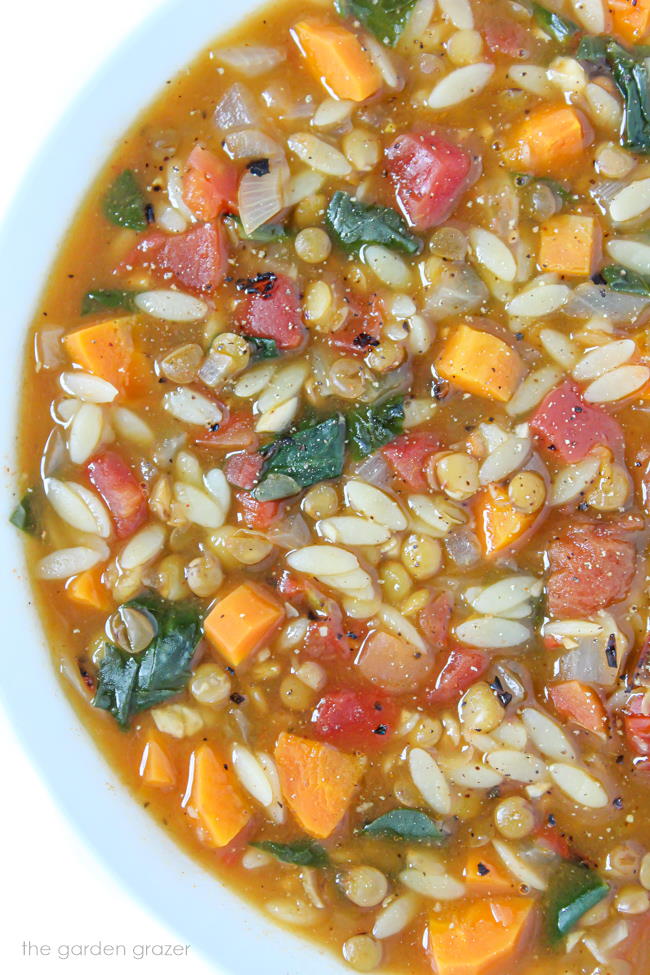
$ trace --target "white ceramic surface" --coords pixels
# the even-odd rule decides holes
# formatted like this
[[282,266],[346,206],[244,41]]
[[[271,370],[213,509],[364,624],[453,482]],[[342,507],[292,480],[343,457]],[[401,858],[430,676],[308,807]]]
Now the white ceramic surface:
[[0,282],[4,380],[0,387],[0,459],[2,463],[2,491],[0,495],[0,611],[3,621],[3,664],[0,670],[0,696],[16,732],[61,807],[78,832],[122,882],[182,938],[209,959],[220,975],[304,975],[334,975],[345,969],[330,956],[270,923],[223,887],[182,853],[123,789],[77,719],[56,681],[38,618],[32,609],[19,533],[8,524],[7,515],[15,503],[15,435],[25,334],[58,244],[94,176],[123,131],[158,92],[168,78],[194,57],[209,41],[260,5],[256,0],[173,0],[164,4],[102,67],[61,121],[28,172],[0,230]]

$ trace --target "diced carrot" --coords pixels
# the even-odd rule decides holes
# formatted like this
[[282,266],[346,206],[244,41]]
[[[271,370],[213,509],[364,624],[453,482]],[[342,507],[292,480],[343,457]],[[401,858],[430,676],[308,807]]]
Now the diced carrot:
[[323,84],[325,88],[339,98],[360,102],[370,97],[382,86],[381,76],[355,34],[342,25],[318,18],[310,18],[299,22],[293,28],[294,36],[313,75]]
[[635,44],[644,40],[650,30],[650,0],[608,0],[607,7],[612,20],[613,33],[629,44]]
[[274,631],[284,616],[283,609],[265,592],[259,587],[246,583],[237,587],[215,605],[204,621],[204,634],[215,649],[234,667],[238,666],[258,648]]
[[597,691],[588,685],[576,680],[573,680],[550,685],[548,690],[550,698],[559,716],[576,724],[580,727],[604,739],[608,736],[609,722],[607,712],[603,703]]
[[592,275],[600,258],[600,247],[601,239],[600,226],[595,218],[571,214],[553,216],[541,228],[540,234],[539,265],[543,272],[556,272],[563,275],[583,277]]
[[509,401],[523,376],[526,368],[518,353],[504,341],[491,333],[480,331],[460,323],[453,329],[436,363],[438,373],[444,378],[466,392],[501,402]]
[[515,893],[515,884],[503,869],[497,856],[491,844],[479,848],[471,849],[468,854],[463,873],[463,877],[467,891],[470,896],[481,897]]
[[306,832],[317,838],[326,838],[335,830],[348,808],[363,771],[363,765],[359,758],[341,751],[334,746],[282,732],[277,740],[275,755],[282,792],[295,817]]
[[71,600],[85,607],[101,611],[107,611],[112,604],[108,593],[101,580],[101,569],[93,569],[85,571],[70,579],[66,586],[66,593]]
[[172,762],[161,744],[150,736],[147,740],[142,755],[139,771],[141,777],[146,784],[157,788],[170,788],[176,783],[176,776]]
[[244,829],[251,817],[251,813],[240,794],[240,790],[229,764],[213,745],[203,743],[199,746],[193,754],[191,761],[191,791],[188,807],[197,816],[202,833],[210,844],[220,848],[226,847]]
[[511,502],[506,489],[494,483],[481,490],[476,496],[474,501],[475,529],[486,558],[501,552],[519,540],[531,527],[539,516],[535,513],[526,514],[518,510]]
[[428,951],[433,970],[438,975],[494,975],[498,972],[509,971],[518,952],[523,946],[526,933],[533,915],[534,899],[525,897],[501,897],[466,902],[441,912],[431,912],[428,927]]
[[505,158],[509,168],[539,175],[551,175],[563,177],[581,161],[585,147],[592,141],[593,133],[584,116],[575,108],[565,105],[548,105],[534,111],[522,122],[513,128],[509,135]]
[[136,319],[132,315],[121,318],[105,320],[73,331],[64,336],[64,345],[72,361],[111,383],[122,393],[128,392],[135,395],[142,391],[143,381],[152,374],[145,356],[134,348],[133,329]]

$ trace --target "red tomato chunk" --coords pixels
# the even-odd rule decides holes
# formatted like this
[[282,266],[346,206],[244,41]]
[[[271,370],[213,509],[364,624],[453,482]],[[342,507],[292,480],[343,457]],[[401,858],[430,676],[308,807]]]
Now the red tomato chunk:
[[576,387],[569,379],[546,396],[530,421],[530,427],[543,446],[552,451],[557,459],[568,464],[582,460],[595,445],[604,445],[609,447],[615,452],[622,450],[624,442],[622,429],[616,420],[598,407],[587,404]]
[[453,596],[449,593],[442,593],[433,596],[418,615],[418,621],[424,637],[434,652],[446,650],[448,646],[450,625],[454,602]]
[[421,492],[427,490],[428,486],[423,468],[427,459],[440,448],[440,440],[435,434],[424,432],[410,434],[403,434],[382,449],[383,454],[389,462],[395,473],[412,490]]
[[493,52],[502,54],[508,57],[522,59],[528,57],[530,53],[530,36],[523,26],[512,20],[501,17],[494,17],[487,20],[483,26],[482,31],[487,47]]
[[263,457],[259,454],[241,451],[231,455],[226,459],[225,470],[226,478],[231,485],[250,491],[256,484],[259,479],[264,462]]
[[301,344],[306,333],[302,320],[299,295],[295,282],[286,275],[268,275],[249,281],[238,282],[238,286],[248,292],[237,312],[237,321],[239,329],[243,334],[275,340],[279,348],[284,350],[296,348]]
[[90,481],[102,497],[113,519],[118,538],[128,538],[147,520],[148,509],[145,491],[133,472],[120,455],[112,451],[106,451],[89,461],[87,468]]
[[548,606],[553,616],[568,618],[584,618],[624,598],[628,593],[635,571],[635,547],[630,541],[625,540],[607,525],[585,523],[571,526],[552,543],[549,550],[550,573],[547,586]]
[[459,700],[462,695],[468,688],[482,677],[488,668],[490,660],[487,654],[480,650],[463,648],[452,649],[439,673],[434,686],[427,691],[427,700],[430,704],[441,705],[451,704]]
[[228,254],[223,228],[210,222],[199,226],[185,233],[172,236],[161,234],[156,232],[143,239],[127,263],[146,265],[166,276],[171,275],[178,284],[198,293],[210,293],[222,282],[226,274]]
[[238,176],[236,170],[228,163],[211,152],[199,146],[195,146],[188,158],[183,179],[183,198],[185,203],[198,219],[205,221],[211,221],[226,209],[236,209]]
[[241,509],[241,515],[246,525],[250,528],[254,528],[262,531],[268,529],[272,523],[278,516],[282,507],[281,503],[277,501],[259,501],[247,492],[237,492],[236,497]]
[[388,174],[394,186],[396,200],[410,225],[420,230],[425,230],[441,223],[448,218],[462,195],[472,182],[473,161],[470,153],[465,149],[435,134],[407,133],[397,138],[386,151]]
[[317,706],[312,717],[315,733],[319,738],[345,750],[359,749],[370,750],[377,750],[389,743],[397,717],[397,709],[392,702],[372,691],[346,688],[331,692],[324,696]]

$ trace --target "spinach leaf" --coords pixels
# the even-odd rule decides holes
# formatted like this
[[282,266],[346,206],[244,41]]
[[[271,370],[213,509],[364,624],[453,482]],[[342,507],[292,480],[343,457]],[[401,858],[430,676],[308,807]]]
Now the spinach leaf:
[[253,363],[261,360],[277,358],[280,354],[276,340],[265,338],[260,338],[255,336],[243,335],[250,347],[251,351],[251,359]]
[[557,944],[578,922],[583,915],[602,900],[609,893],[609,887],[596,872],[581,864],[564,861],[553,871],[546,899],[545,911],[547,936],[551,944]]
[[127,169],[120,173],[111,185],[103,198],[103,213],[109,221],[119,226],[139,231],[146,230],[147,224],[145,201],[138,184],[135,175],[132,170]]
[[270,853],[282,862],[304,866],[323,868],[329,864],[329,859],[326,851],[321,845],[312,840],[305,840],[287,844],[270,841],[262,841],[251,843],[253,847]]
[[233,225],[240,239],[261,242],[269,242],[280,239],[287,238],[289,234],[287,227],[283,224],[278,223],[276,224],[271,223],[262,225],[250,234],[247,234],[239,217],[233,214],[228,214],[224,219],[229,223]]
[[602,269],[600,273],[608,287],[614,291],[643,296],[650,297],[650,277],[645,277],[635,272],[618,265],[611,265]]
[[36,511],[36,496],[33,488],[29,488],[14,509],[9,518],[11,524],[22,531],[28,534],[35,534],[38,530],[38,519]]
[[137,292],[127,290],[111,289],[98,289],[88,292],[83,298],[81,310],[82,315],[86,315],[101,311],[121,308],[133,310],[134,306],[134,299]]
[[572,21],[559,15],[555,12],[547,9],[539,3],[533,2],[532,7],[534,19],[540,28],[547,34],[563,46],[568,44],[575,35],[581,32],[581,28]]
[[577,51],[577,57],[583,60],[599,62],[605,62],[624,101],[623,145],[642,154],[650,154],[650,100],[648,72],[643,59],[645,55],[638,49],[633,53],[623,47],[610,37],[584,38]]
[[396,44],[407,23],[416,0],[335,0],[335,6],[339,14],[344,17],[350,16],[356,18],[382,42],[391,46]]
[[358,460],[372,453],[379,448],[390,442],[403,432],[404,414],[404,395],[398,395],[379,403],[375,403],[360,407],[346,415],[347,437],[352,456]]
[[331,199],[326,212],[326,222],[331,232],[346,250],[355,251],[365,244],[378,244],[410,254],[418,253],[422,246],[420,239],[411,233],[403,217],[393,208],[362,203],[343,191],[337,191]]
[[110,711],[122,727],[127,727],[132,716],[141,711],[155,706],[182,691],[191,675],[190,664],[202,633],[200,613],[194,605],[187,603],[171,603],[150,592],[129,601],[124,605],[149,615],[157,626],[157,633],[147,648],[136,656],[127,653],[111,643],[107,643],[99,667],[97,690],[92,703],[95,707]]
[[324,480],[340,476],[343,470],[345,447],[345,420],[338,414],[316,424],[276,440],[262,451],[266,458],[260,483],[252,493],[257,500],[270,500],[291,496],[303,488]]
[[385,836],[411,841],[440,841],[445,839],[446,835],[428,815],[420,811],[412,809],[401,808],[391,810],[363,827],[362,832],[366,834]]

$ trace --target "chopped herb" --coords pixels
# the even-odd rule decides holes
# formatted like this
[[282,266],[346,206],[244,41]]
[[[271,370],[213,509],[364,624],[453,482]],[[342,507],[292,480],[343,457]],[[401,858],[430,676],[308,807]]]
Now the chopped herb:
[[10,515],[9,520],[11,524],[20,530],[28,534],[35,534],[38,530],[39,525],[36,510],[36,496],[33,488],[29,488],[25,493]]
[[637,295],[645,297],[650,297],[650,277],[643,276],[635,272],[618,265],[610,265],[602,269],[601,274],[605,284],[613,291]]
[[446,839],[446,835],[429,815],[417,810],[402,808],[391,810],[363,827],[362,832],[366,834],[384,836],[410,841],[441,841]]
[[360,332],[353,340],[353,345],[359,348],[376,347],[380,344],[379,340],[375,338],[367,332]]
[[261,177],[268,174],[270,170],[269,158],[264,158],[262,159],[253,160],[246,164],[247,170],[256,176]]
[[262,360],[278,358],[280,353],[275,339],[261,338],[256,336],[242,335],[250,346],[252,363]]
[[231,702],[238,706],[244,703],[245,699],[245,696],[237,692],[233,692],[230,696]]
[[357,408],[346,415],[347,437],[352,456],[359,460],[392,441],[403,432],[404,414],[404,395],[398,395],[379,403],[375,403]]
[[550,943],[555,945],[573,929],[583,915],[608,895],[609,887],[596,872],[582,864],[565,861],[554,867],[546,900],[546,930]]
[[171,603],[150,592],[129,601],[125,606],[142,612],[154,622],[157,632],[147,648],[135,656],[107,641],[99,666],[97,691],[92,703],[95,707],[109,711],[123,728],[128,727],[131,717],[137,713],[160,704],[183,690],[191,675],[190,665],[202,633],[200,613],[193,604],[178,602]]
[[501,704],[505,708],[511,703],[513,696],[511,693],[504,689],[503,685],[499,677],[495,676],[490,686],[494,691]]
[[153,205],[150,203],[145,204],[145,215],[147,223],[151,224],[155,222],[155,213]]
[[574,202],[578,199],[577,195],[565,187],[559,181],[549,178],[532,176],[531,174],[515,173],[514,180],[517,187],[524,188],[541,184],[547,186],[562,203]]
[[133,171],[126,169],[118,176],[109,188],[103,199],[103,212],[107,219],[118,226],[140,231],[146,230],[147,225],[146,204]]
[[337,191],[331,199],[326,212],[326,220],[329,230],[345,249],[352,252],[367,244],[378,244],[410,254],[418,253],[422,245],[420,239],[412,233],[403,217],[393,208],[362,203],[343,191]]
[[650,100],[648,72],[644,60],[647,50],[636,48],[633,54],[610,37],[583,37],[576,54],[579,59],[599,63],[603,62],[609,69],[616,85],[624,100],[624,109],[623,142],[626,147],[643,154],[650,154]]
[[250,278],[236,280],[236,286],[237,290],[249,295],[255,295],[265,299],[271,296],[277,277],[276,273],[271,272],[262,272]]
[[577,24],[570,20],[561,16],[555,12],[547,9],[539,3],[533,2],[532,7],[534,18],[539,27],[549,36],[563,46],[568,45],[575,36],[581,32],[581,28]]
[[616,639],[616,635],[613,633],[609,634],[606,646],[606,657],[608,666],[613,669],[618,667]]
[[137,292],[127,290],[111,289],[99,289],[88,292],[82,300],[81,312],[83,316],[106,310],[122,308],[130,310],[134,309],[134,300]]
[[251,846],[269,853],[282,862],[303,866],[322,868],[328,866],[329,858],[324,848],[313,840],[303,840],[287,844],[270,841],[261,841],[252,843]]
[[477,863],[477,871],[480,876],[486,876],[490,873],[490,869],[486,865],[481,862]]
[[335,6],[339,14],[343,17],[355,17],[383,43],[392,46],[396,44],[407,23],[417,0],[335,0]]
[[260,482],[252,493],[257,500],[269,500],[291,496],[303,488],[322,481],[340,476],[343,470],[345,451],[345,420],[338,414],[327,419],[279,439],[262,450],[266,458]]

